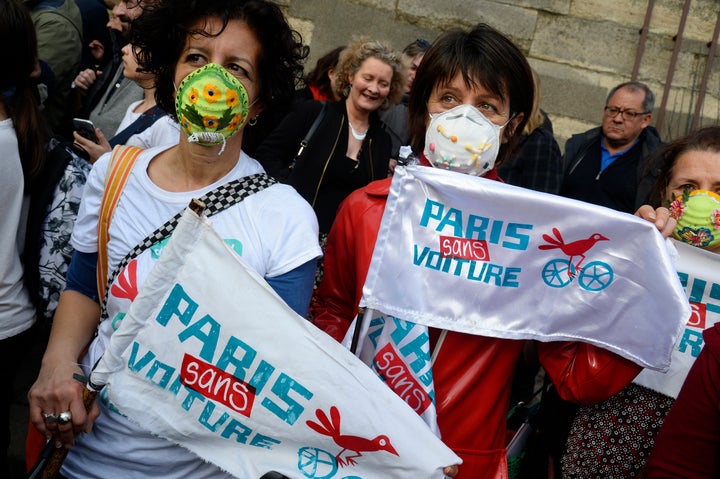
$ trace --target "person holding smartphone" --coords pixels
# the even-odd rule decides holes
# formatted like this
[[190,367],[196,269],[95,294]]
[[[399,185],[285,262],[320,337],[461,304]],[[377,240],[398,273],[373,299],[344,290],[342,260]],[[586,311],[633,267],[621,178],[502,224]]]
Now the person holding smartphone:
[[87,155],[89,161],[93,163],[104,153],[109,151],[117,144],[134,144],[138,146],[149,146],[131,142],[131,137],[145,130],[165,114],[156,104],[155,98],[154,75],[138,71],[138,64],[132,44],[127,44],[122,48],[123,60],[123,73],[125,77],[132,80],[142,87],[144,92],[143,98],[130,104],[123,119],[113,137],[108,140],[105,136],[104,132],[94,126],[90,120],[74,119],[74,147]]

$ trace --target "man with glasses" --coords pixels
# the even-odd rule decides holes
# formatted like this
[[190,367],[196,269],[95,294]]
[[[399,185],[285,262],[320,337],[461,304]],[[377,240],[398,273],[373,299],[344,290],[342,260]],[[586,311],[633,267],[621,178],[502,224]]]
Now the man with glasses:
[[[653,171],[657,169],[646,166],[646,160],[653,151],[661,146],[662,142],[656,129],[650,125],[655,98],[653,92],[643,83],[631,81],[618,85],[610,90],[603,112],[602,125],[580,134],[573,135],[566,143],[563,163],[565,170],[560,195],[630,213],[634,213],[640,206],[647,203],[649,192],[654,182]],[[578,404],[562,400],[553,389],[543,399],[546,410],[545,418],[552,421],[553,432],[548,441],[548,447],[556,461],[555,467],[559,469],[559,462]]]
[[652,91],[643,83],[632,81],[615,86],[609,93],[603,113],[602,125],[581,134],[574,135],[567,141],[563,161],[565,171],[560,195],[630,213],[646,202],[653,179],[651,175],[652,168],[647,168],[645,163],[650,153],[660,146],[662,142],[656,129],[650,125],[655,97]]

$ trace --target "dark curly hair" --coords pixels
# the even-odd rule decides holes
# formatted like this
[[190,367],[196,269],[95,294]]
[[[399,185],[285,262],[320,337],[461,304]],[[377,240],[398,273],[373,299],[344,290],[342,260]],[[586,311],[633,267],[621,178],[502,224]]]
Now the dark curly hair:
[[[301,81],[303,72],[302,61],[308,56],[309,48],[303,44],[299,33],[291,29],[279,5],[267,0],[157,0],[143,5],[143,14],[133,22],[131,29],[131,41],[141,69],[156,75],[156,100],[160,108],[176,117],[174,98],[174,76],[176,66],[189,36],[195,34],[207,36],[216,36],[223,32],[230,20],[240,20],[246,23],[257,38],[261,47],[259,62],[260,101],[266,108],[291,102],[297,84]],[[201,29],[193,28],[200,19],[219,18],[223,26],[220,32],[211,34]]]
[[317,60],[315,67],[305,76],[304,80],[307,86],[312,85],[318,87],[319,91],[328,98],[333,98],[334,94],[328,74],[329,70],[336,68],[340,54],[347,46],[341,45],[328,52]]

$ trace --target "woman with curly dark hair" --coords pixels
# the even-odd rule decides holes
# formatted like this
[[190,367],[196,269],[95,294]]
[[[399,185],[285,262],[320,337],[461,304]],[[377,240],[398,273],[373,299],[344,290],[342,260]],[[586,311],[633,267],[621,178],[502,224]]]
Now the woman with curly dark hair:
[[[68,285],[61,297],[39,376],[29,394],[31,420],[36,428],[59,446],[71,447],[60,474],[69,477],[225,478],[229,475],[179,446],[151,434],[121,414],[106,401],[96,401],[87,413],[82,401],[83,385],[72,377],[85,376],[104,351],[112,335],[135,298],[126,288],[138,291],[165,243],[157,243],[133,257],[126,267],[117,266],[156,229],[188,205],[189,201],[230,183],[247,182],[258,191],[213,215],[213,227],[261,277],[297,312],[304,316],[311,296],[316,260],[320,253],[317,224],[312,208],[289,186],[272,183],[259,164],[241,150],[244,126],[266,108],[291,99],[302,70],[300,62],[308,53],[276,4],[266,0],[159,0],[143,3],[144,12],[130,29],[140,68],[156,76],[157,104],[180,122],[179,144],[138,151],[135,162],[123,171],[129,175],[110,218],[101,212],[107,171],[116,168],[110,162],[121,149],[102,156],[95,164],[88,180],[72,239],[75,251],[68,274]],[[105,267],[109,275],[97,274],[98,278],[120,278],[96,283],[96,273]],[[97,228],[110,220],[109,228]],[[146,407],[154,407],[150,397]]]

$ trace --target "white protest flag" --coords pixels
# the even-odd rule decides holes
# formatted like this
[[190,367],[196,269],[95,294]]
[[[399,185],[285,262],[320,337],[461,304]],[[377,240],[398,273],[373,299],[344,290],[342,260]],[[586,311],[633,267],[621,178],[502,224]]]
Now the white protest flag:
[[439,169],[414,166],[396,168],[360,304],[394,317],[432,327],[492,337],[546,341],[581,340],[610,350],[643,366],[664,371],[669,367],[672,347],[691,311],[661,235],[650,222],[611,209]]
[[429,335],[427,326],[402,320],[372,309],[366,309],[363,317],[353,322],[342,343],[351,350],[356,327],[362,328],[357,333],[358,341],[353,352],[362,360],[401,398],[422,418],[435,434],[441,437],[437,421],[437,414],[432,371],[432,359],[430,353]]
[[206,221],[188,209],[92,374],[91,383],[105,385],[112,406],[154,434],[181,445],[236,477],[253,479],[272,469],[291,478],[442,478],[442,467],[460,462],[459,458],[445,446],[407,405],[391,391],[362,362],[334,340],[293,312],[272,290],[262,278],[231,251]]
[[720,321],[720,255],[683,243],[674,241],[678,251],[677,269],[681,282],[687,293],[692,309],[692,314],[685,324],[673,349],[670,369],[666,372],[644,370],[635,378],[634,382],[674,398],[676,398],[692,365],[704,346],[703,331]]

